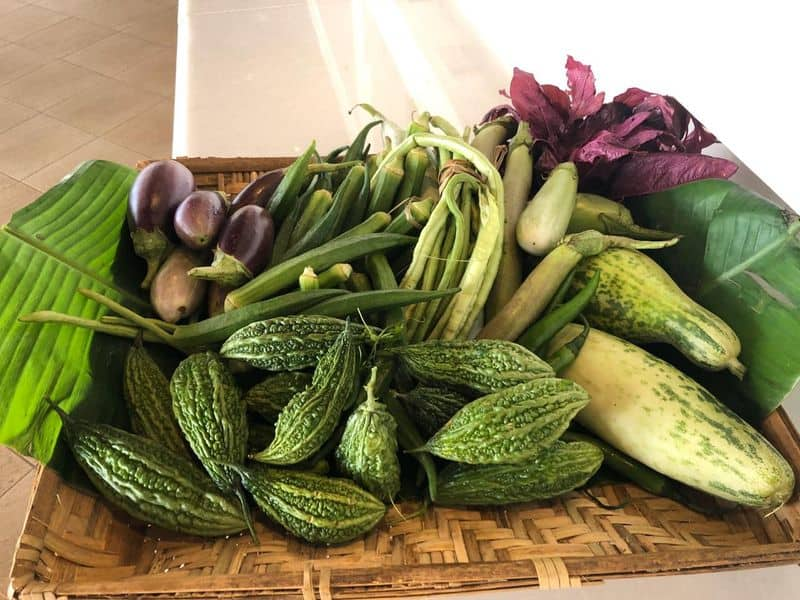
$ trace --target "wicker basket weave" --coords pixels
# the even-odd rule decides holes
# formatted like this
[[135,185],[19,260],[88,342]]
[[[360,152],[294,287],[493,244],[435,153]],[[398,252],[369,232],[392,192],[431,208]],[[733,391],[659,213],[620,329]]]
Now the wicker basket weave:
[[[382,524],[363,539],[338,547],[314,547],[287,536],[261,517],[256,525],[262,543],[256,547],[247,535],[214,540],[188,537],[149,528],[108,505],[102,498],[68,486],[51,470],[41,465],[12,568],[12,587],[18,598],[172,598],[268,596],[326,600],[332,598],[383,597],[526,587],[555,588],[576,587],[609,579],[800,563],[800,498],[796,495],[777,512],[765,518],[751,510],[737,509],[715,520],[629,484],[601,486],[591,491],[607,505],[625,504],[623,509],[606,509],[579,492],[548,501],[514,505],[499,509],[457,509],[434,507],[421,516],[404,519],[391,510]],[[209,159],[181,159],[196,175],[199,187],[236,193],[261,172],[287,165],[291,159]],[[800,437],[781,408],[765,421],[761,430],[793,466],[800,481]],[[410,515],[416,506],[399,507]]]

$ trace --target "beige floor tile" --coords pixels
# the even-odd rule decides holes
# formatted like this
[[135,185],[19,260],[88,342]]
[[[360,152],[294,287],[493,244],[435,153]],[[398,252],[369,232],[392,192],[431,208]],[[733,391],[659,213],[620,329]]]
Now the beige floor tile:
[[164,49],[140,38],[124,33],[118,33],[80,51],[66,56],[65,60],[84,67],[109,76],[116,76],[121,72],[134,66],[144,63],[163,54]]
[[0,15],[4,14],[13,10],[15,10],[25,5],[27,3],[20,0],[0,0]]
[[8,222],[13,213],[34,201],[41,195],[41,191],[20,182],[15,181],[7,186],[0,188],[0,224],[4,224]]
[[40,114],[4,132],[0,137],[0,172],[20,180],[25,178],[87,143],[92,139],[91,135],[45,115]]
[[8,44],[0,47],[0,85],[31,72],[43,65],[48,61],[47,57],[39,53],[12,43],[6,43]]
[[46,113],[68,124],[99,136],[139,114],[158,103],[163,97],[146,91],[131,92],[130,85],[110,78],[104,78],[104,81],[86,90],[81,94],[68,99],[47,109]]
[[177,41],[177,5],[166,10],[136,20],[132,22],[123,29],[124,32],[149,41],[171,47],[175,48]]
[[[8,588],[10,571],[17,540],[21,534],[28,505],[33,489],[35,471],[31,469],[16,485],[4,494],[0,490],[0,515],[3,515],[3,525],[0,529],[0,594],[4,594]],[[5,448],[0,446],[0,452],[10,452]]]
[[161,6],[157,3],[153,3],[148,0],[36,0],[36,4],[68,15],[80,17],[95,23],[117,27],[120,27],[146,14],[158,11]]
[[35,461],[28,457],[24,457],[7,446],[0,445],[0,497],[9,491],[35,467]]
[[82,19],[72,17],[20,39],[17,43],[22,46],[35,50],[46,56],[53,58],[58,58],[82,49],[115,33],[112,28],[91,23]]
[[9,41],[15,41],[25,37],[30,34],[50,26],[67,18],[67,16],[35,5],[25,5],[2,15],[0,22],[0,39],[5,39]]
[[70,173],[82,163],[88,160],[106,160],[134,167],[138,161],[148,158],[147,156],[117,145],[103,139],[96,139],[91,142],[49,165],[36,173],[25,179],[24,183],[41,190],[49,189]]
[[103,82],[105,78],[99,74],[79,66],[59,60],[56,60],[27,75],[18,78],[0,87],[0,97],[6,98],[38,110],[42,110],[81,93],[90,88]]
[[164,48],[139,64],[119,73],[116,77],[133,85],[136,89],[140,88],[169,97],[174,96],[175,80],[175,66],[176,52],[174,48]]
[[173,113],[173,102],[169,100],[164,100],[141,116],[130,120],[107,133],[104,137],[112,142],[143,154],[150,158],[166,158],[171,156]]
[[0,99],[0,133],[21,123],[37,114],[35,110],[29,108],[7,100]]

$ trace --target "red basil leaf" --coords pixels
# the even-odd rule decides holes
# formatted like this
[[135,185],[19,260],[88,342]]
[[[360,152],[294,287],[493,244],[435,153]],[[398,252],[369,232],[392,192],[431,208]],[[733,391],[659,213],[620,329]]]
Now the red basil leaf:
[[728,178],[736,172],[738,166],[725,159],[697,154],[673,153],[635,153],[624,159],[615,173],[611,188],[611,195],[618,198],[643,195],[665,190],[684,183],[707,178]]

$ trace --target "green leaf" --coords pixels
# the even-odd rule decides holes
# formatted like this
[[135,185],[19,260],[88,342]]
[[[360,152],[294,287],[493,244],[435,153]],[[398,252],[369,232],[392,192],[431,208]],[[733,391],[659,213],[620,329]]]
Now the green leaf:
[[[645,226],[677,232],[686,236],[674,247],[652,254],[687,293],[704,306],[724,319],[736,332],[743,344],[740,359],[749,370],[738,388],[746,403],[743,412],[752,418],[763,418],[776,408],[797,384],[800,377],[800,282],[800,217],[729,181],[721,180],[703,180],[645,197],[630,203],[637,222]],[[709,375],[712,389],[719,388],[721,378],[729,375]]]
[[0,233],[0,296],[3,300],[0,310],[0,390],[0,441],[66,472],[73,466],[65,448],[56,445],[61,421],[41,400],[47,394],[68,411],[76,410],[91,420],[121,424],[126,420],[121,389],[123,358],[129,342],[70,326],[19,322],[18,317],[33,311],[48,309],[94,319],[107,310],[76,292],[80,286],[96,290],[137,310],[148,308],[137,286],[145,268],[133,252],[125,221],[128,192],[136,173],[133,169],[105,161],[93,161],[84,164],[32,204],[17,212]]

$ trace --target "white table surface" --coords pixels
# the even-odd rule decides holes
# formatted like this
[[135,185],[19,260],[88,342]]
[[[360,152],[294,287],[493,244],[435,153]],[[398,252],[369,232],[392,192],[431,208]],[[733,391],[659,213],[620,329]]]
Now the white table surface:
[[[797,65],[800,49],[790,3],[764,1],[742,8],[723,2],[676,1],[656,6],[633,2],[569,2],[415,0],[184,0],[180,2],[173,156],[282,156],[298,154],[313,138],[322,152],[348,142],[370,117],[347,111],[358,102],[370,102],[400,124],[406,124],[415,110],[427,110],[463,127],[475,123],[487,109],[503,101],[497,90],[507,88],[514,65],[533,72],[541,83],[565,84],[564,65],[567,53],[593,66],[599,89],[612,96],[632,85],[675,96],[727,145],[712,152],[729,156],[729,147],[744,164],[736,179],[770,198],[780,197],[800,212],[794,140],[800,139]],[[586,589],[552,592],[550,598],[628,599],[643,595],[652,600],[664,598],[795,599],[800,593],[800,569],[793,566],[744,571],[615,581]],[[795,424],[800,424],[800,395],[784,403]],[[529,591],[476,594],[507,599],[528,597]]]

